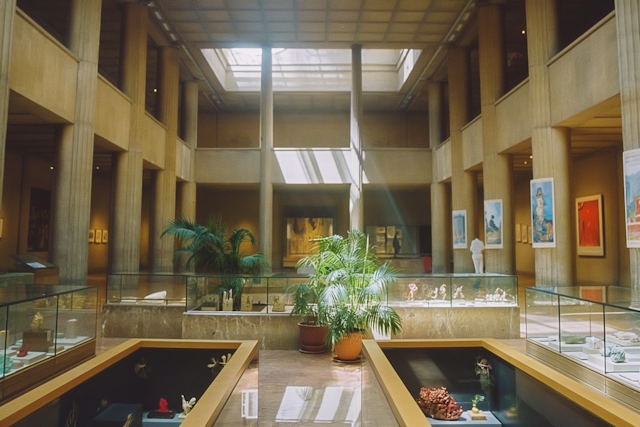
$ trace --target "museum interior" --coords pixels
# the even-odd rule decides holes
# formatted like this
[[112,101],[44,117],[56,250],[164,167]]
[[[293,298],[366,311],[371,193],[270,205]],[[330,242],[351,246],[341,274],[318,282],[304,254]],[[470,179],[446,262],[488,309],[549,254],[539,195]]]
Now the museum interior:
[[[637,0],[1,0],[0,9],[0,426],[158,426],[154,416],[175,415],[173,425],[390,425],[640,425],[640,125],[640,7]],[[369,330],[355,359],[338,357],[321,339],[322,356],[298,341],[298,291],[324,270],[310,266],[323,237],[361,235],[377,265],[390,265],[394,278],[357,308],[378,304],[398,315],[402,330],[378,328],[370,316],[363,326]],[[175,251],[186,243],[173,231],[180,220],[193,226],[215,224],[241,240],[220,246],[246,259],[261,258],[258,270],[192,265]],[[320,317],[320,295],[310,310]]]

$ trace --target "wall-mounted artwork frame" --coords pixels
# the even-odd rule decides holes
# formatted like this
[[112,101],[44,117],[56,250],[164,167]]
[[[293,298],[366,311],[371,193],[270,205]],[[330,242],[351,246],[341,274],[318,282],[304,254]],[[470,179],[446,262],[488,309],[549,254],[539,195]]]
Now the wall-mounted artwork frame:
[[108,230],[102,230],[102,242],[103,244],[108,243]]
[[522,243],[528,243],[530,239],[530,235],[529,232],[530,230],[528,226],[524,224],[523,223],[522,228],[521,235]]
[[503,249],[503,225],[502,227],[503,210],[502,199],[496,199],[492,200],[485,200],[484,205],[485,249]]
[[95,230],[95,243],[100,244],[102,240],[102,230]]
[[628,248],[640,248],[640,148],[623,152],[624,195],[626,239]]
[[91,229],[92,230],[89,230],[88,242],[90,243],[94,243],[95,241],[95,230]]
[[555,230],[554,232],[555,222],[554,189],[554,183],[553,178],[543,178],[541,179],[534,179],[530,181],[531,216],[532,222],[530,237],[534,248],[547,248],[556,247]]
[[602,194],[576,198],[576,221],[577,253],[580,256],[604,256],[603,214],[602,209]]
[[520,224],[516,224],[515,227],[515,241],[517,242],[521,242],[522,240],[522,234],[521,229],[522,225]]
[[453,244],[454,249],[467,249],[467,214],[466,210],[454,210],[452,213],[452,222]]

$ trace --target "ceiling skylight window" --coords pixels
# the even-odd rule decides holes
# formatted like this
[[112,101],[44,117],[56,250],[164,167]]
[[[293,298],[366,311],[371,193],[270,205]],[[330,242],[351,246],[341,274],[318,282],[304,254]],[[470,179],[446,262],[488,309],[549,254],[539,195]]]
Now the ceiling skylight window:
[[[272,48],[273,77],[273,91],[351,91],[351,49],[294,49]],[[260,87],[262,48],[225,48],[223,49],[203,49],[202,53],[226,91],[249,91],[258,92]],[[414,50],[403,50],[380,49],[362,51],[363,65],[363,91],[396,92],[405,81],[420,53]]]

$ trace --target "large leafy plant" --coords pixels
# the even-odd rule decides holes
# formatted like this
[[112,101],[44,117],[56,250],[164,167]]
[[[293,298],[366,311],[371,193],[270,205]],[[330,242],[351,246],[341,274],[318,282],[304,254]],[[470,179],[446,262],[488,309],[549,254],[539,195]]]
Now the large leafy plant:
[[178,218],[171,221],[161,236],[168,235],[174,235],[179,244],[175,252],[175,261],[182,256],[186,256],[185,268],[202,272],[216,273],[222,275],[222,284],[218,289],[221,294],[226,290],[232,290],[234,295],[234,305],[239,305],[240,297],[242,293],[244,279],[239,275],[246,274],[257,274],[267,267],[266,261],[261,253],[246,254],[240,249],[245,242],[249,242],[253,248],[256,244],[256,239],[249,229],[241,228],[237,229],[229,234],[227,226],[219,216],[210,218],[206,226],[197,223],[183,218]]
[[302,259],[297,266],[314,270],[307,283],[299,286],[294,296],[294,311],[298,314],[312,315],[316,317],[316,324],[327,325],[329,332],[326,343],[333,345],[348,334],[355,332],[364,332],[370,325],[383,333],[398,333],[401,328],[401,320],[398,314],[385,303],[388,285],[396,279],[396,272],[386,265],[379,266],[375,253],[369,245],[367,235],[357,230],[351,230],[346,238],[336,235],[317,239],[318,252]]

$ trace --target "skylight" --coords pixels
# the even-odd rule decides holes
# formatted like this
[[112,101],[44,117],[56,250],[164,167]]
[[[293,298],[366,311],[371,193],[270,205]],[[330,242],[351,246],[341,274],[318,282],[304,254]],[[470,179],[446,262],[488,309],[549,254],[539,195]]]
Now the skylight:
[[[295,49],[273,48],[272,53],[274,91],[349,91],[351,87],[351,51],[347,49]],[[204,49],[201,51],[226,91],[259,91],[262,56],[262,49],[256,48]],[[362,51],[363,65],[363,91],[397,91],[405,80],[420,52],[414,50],[379,49]]]

